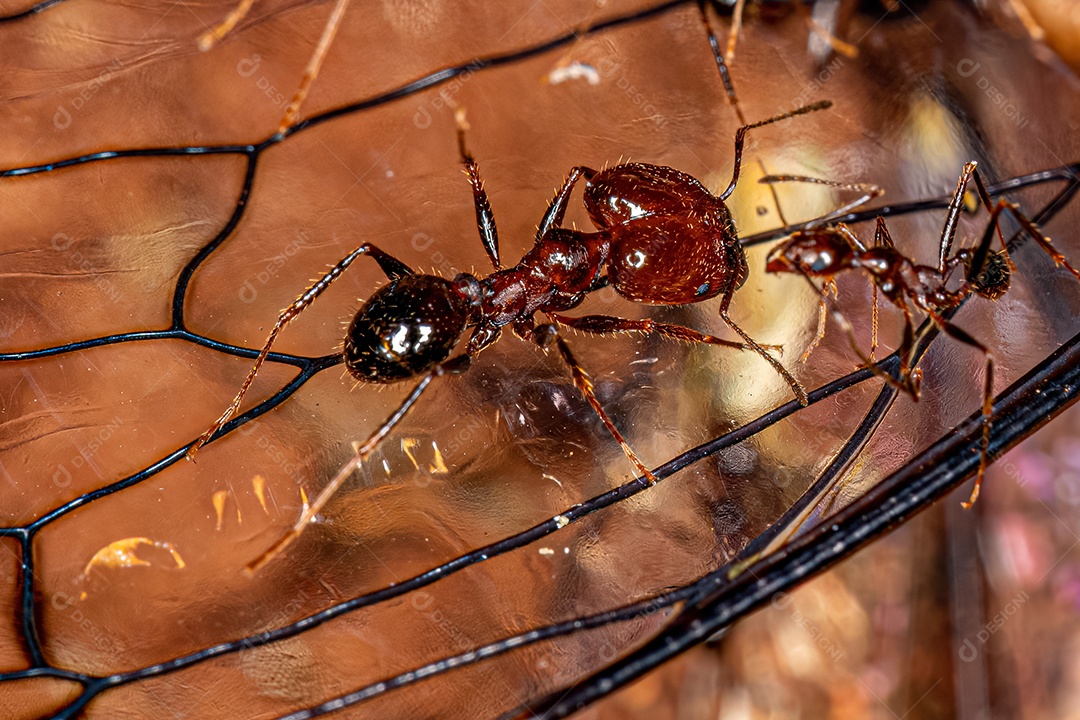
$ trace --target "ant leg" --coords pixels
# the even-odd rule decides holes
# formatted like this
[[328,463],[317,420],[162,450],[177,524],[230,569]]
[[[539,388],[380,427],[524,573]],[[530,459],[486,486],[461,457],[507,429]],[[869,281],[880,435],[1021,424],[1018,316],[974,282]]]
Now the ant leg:
[[921,387],[922,373],[921,369],[912,366],[912,361],[916,348],[916,338],[914,322],[909,308],[905,305],[902,309],[905,317],[905,326],[902,340],[898,352],[901,361],[900,374],[900,382],[892,383],[899,391],[908,393],[916,402],[921,398]]
[[[811,32],[823,40],[832,51],[849,59],[857,59],[859,52],[857,46],[840,39],[824,25],[812,16],[812,12],[800,3],[795,3],[794,7],[796,11],[807,24]],[[816,51],[812,51],[818,62],[823,63],[827,55]],[[833,16],[830,24],[836,26],[836,15],[839,9],[839,5],[833,4]]]
[[478,166],[474,158],[467,148],[465,140],[465,133],[469,128],[463,108],[458,108],[455,113],[459,154],[472,189],[478,230],[485,250],[495,270],[500,270],[499,246],[497,230],[492,210],[480,176]]
[[725,55],[725,60],[727,64],[733,63],[738,36],[741,32],[746,0],[736,0],[736,4],[733,11],[732,22],[732,26],[729,35]]
[[[702,21],[705,27],[710,46],[728,99],[741,125],[747,125],[747,120],[742,110],[731,78],[728,64],[733,60],[736,38],[740,29],[745,0],[739,0],[733,15],[733,26],[729,35],[726,61],[724,55],[720,51],[719,44],[709,19],[705,5],[707,0],[699,0],[698,5]],[[776,190],[770,186],[769,191],[776,209],[781,226],[787,226],[788,222],[784,216]],[[757,163],[764,175],[768,173],[760,158]]]
[[225,38],[248,13],[253,5],[255,0],[241,0],[233,10],[222,21],[200,36],[197,41],[198,48],[204,52],[208,51],[216,44]]
[[765,175],[757,182],[771,185],[783,182],[801,182],[819,184],[837,188],[851,190],[862,193],[859,198],[836,209],[819,219],[807,225],[808,229],[845,215],[875,198],[884,194],[884,189],[874,184],[852,183],[847,183],[807,176],[789,175]]
[[[742,112],[730,75],[728,64],[720,50],[719,43],[708,16],[706,8],[707,0],[699,0],[698,5],[701,17],[706,30],[711,49],[721,77],[729,103],[734,109],[739,120],[744,125],[748,124]],[[731,39],[735,33],[729,36],[729,51],[731,48]],[[740,26],[741,24],[741,12],[740,14]]]
[[[823,284],[820,288],[815,284],[813,279],[802,266],[795,264],[789,266],[789,270],[796,271],[809,285],[818,297],[818,319],[817,332],[814,339],[804,351],[800,358],[800,362],[805,363],[813,351],[824,337],[826,330],[827,299],[830,288],[835,298],[837,289],[834,279],[830,277],[823,278]],[[776,244],[769,252],[766,259],[766,267],[770,266],[774,261],[783,256],[784,251],[794,237],[793,234],[788,242]],[[846,226],[840,223],[839,230],[846,230]]]
[[[834,277],[819,274],[823,281],[821,287],[817,286],[807,268],[798,263],[792,263],[784,259],[786,250],[791,247],[797,238],[808,233],[798,232],[790,235],[788,241],[775,245],[767,255],[766,268],[774,272],[797,272],[809,285],[818,297],[818,316],[817,331],[814,338],[801,355],[800,362],[805,362],[824,338],[826,332],[828,297],[831,290],[834,299],[838,297],[838,290]],[[856,252],[865,252],[866,248],[856,235],[843,223],[839,223],[834,226],[829,226],[817,231],[808,231],[812,235],[823,234],[842,237]],[[876,348],[876,326],[877,320],[875,303],[871,359]],[[871,286],[877,289],[871,277]],[[843,315],[834,310],[841,319]]]
[[[875,361],[875,355],[878,347],[879,325],[879,302],[880,288],[872,275],[868,277],[872,292],[871,321],[871,346],[868,359],[872,365]],[[895,248],[884,217],[877,216],[874,243],[874,248]]]
[[393,280],[403,276],[412,275],[412,270],[402,263],[369,243],[365,243],[349,254],[330,269],[325,275],[306,290],[288,307],[282,311],[248,375],[228,408],[186,451],[186,459],[193,460],[198,450],[214,436],[238,410],[244,396],[250,387],[266,358],[275,339],[288,323],[305,309],[337,279],[338,279],[353,261],[362,255],[369,255],[374,258],[389,279]]
[[736,133],[735,141],[734,164],[732,177],[728,187],[722,194],[718,196],[721,201],[726,200],[734,190],[739,177],[745,138],[747,131],[790,118],[816,111],[827,109],[832,106],[832,101],[822,100],[770,118],[740,127]]
[[[986,186],[983,181],[980,173],[977,170],[973,172],[973,178],[975,182],[977,191],[983,205],[993,216],[994,206]],[[998,224],[997,229],[997,233],[1004,251],[1009,262],[1011,269],[1016,269],[1008,255],[1008,248],[1001,228]],[[1017,206],[1014,205],[1014,216],[1022,223],[1026,220],[1026,216],[1016,216]],[[1036,234],[1041,236],[1041,232]]]
[[1035,224],[1017,209],[1015,205],[1009,204],[1008,209],[1021,226],[1054,261],[1056,265],[1063,266],[1080,281],[1080,272],[1070,264],[1063,254],[1054,247],[1050,239],[1043,234]]
[[746,344],[770,364],[773,368],[789,385],[794,393],[796,398],[801,405],[807,406],[809,402],[805,391],[801,385],[788,371],[781,363],[770,355],[729,317],[728,310],[735,289],[733,280],[725,290],[721,298],[719,313],[724,322],[743,339]]
[[296,539],[325,506],[349,476],[361,466],[386,436],[407,414],[434,378],[464,372],[470,365],[472,355],[464,354],[445,361],[426,373],[398,407],[363,443],[356,446],[354,455],[337,473],[302,514],[293,526],[257,558],[246,566],[245,571],[248,575],[254,574],[280,553]]
[[532,340],[544,350],[554,342],[571,372],[575,385],[586,399],[609,433],[618,443],[629,461],[646,480],[649,486],[655,484],[658,480],[653,474],[639,459],[606,412],[595,395],[592,382],[586,372],[578,362],[553,324],[547,324],[537,327],[530,327],[526,325],[515,326],[515,331],[523,338]]
[[[556,324],[568,327],[585,332],[597,334],[641,332],[647,334],[654,333],[662,336],[684,341],[723,346],[745,350],[752,350],[752,346],[701,333],[693,329],[678,325],[659,323],[650,319],[635,320],[603,315],[595,315],[572,317],[550,312],[546,314],[554,320]],[[778,346],[766,346],[770,349],[778,349]]]
[[[837,287],[834,278],[828,278],[824,283],[820,290],[818,320],[817,332],[812,342],[807,346],[800,358],[800,362],[805,363],[816,348],[824,338],[826,330],[827,310],[827,299],[829,291],[831,290],[835,299],[837,292]],[[804,276],[813,288],[818,292],[818,288],[814,285],[809,276],[805,275]]]
[[[328,49],[338,29],[349,0],[338,0],[324,28],[323,33],[307,66],[299,88],[287,107],[286,111],[279,124],[278,132],[283,133],[293,125],[301,104],[306,97],[321,67]],[[207,51],[223,39],[249,12],[255,0],[241,0],[224,20],[200,36],[197,42],[200,51]]]
[[980,461],[975,483],[969,499],[961,504],[965,509],[970,508],[977,500],[988,462],[991,427],[993,394],[994,386],[994,360],[989,348],[958,327],[936,313],[932,312],[928,316],[943,332],[957,340],[980,350],[986,356],[986,369],[982,412],[983,416]]
[[[993,213],[993,204],[992,199],[980,174],[976,168],[971,174],[976,186],[977,193],[983,206],[990,212]],[[1002,242],[1004,245],[1004,239],[1002,235]]]
[[[985,209],[994,217],[994,213],[995,207],[981,176],[977,169],[972,172],[972,178],[975,183],[978,196]],[[1008,249],[1003,232],[999,224],[994,223],[999,238],[1007,261],[1012,271],[1017,271],[1008,254]]]
[[[952,246],[957,229],[958,220],[967,186],[973,174],[977,173],[977,163],[973,161],[965,165],[959,179],[956,189],[948,207],[945,224],[942,229],[939,250],[939,260],[938,269],[941,274],[945,273]],[[980,190],[980,198],[985,204],[990,200],[980,178],[976,183]],[[993,208],[987,204],[987,209],[993,213]]]
[[575,166],[570,171],[561,188],[557,190],[544,215],[538,227],[536,239],[538,243],[552,227],[560,227],[569,203],[570,195],[575,184],[583,177],[588,183],[598,171],[585,166]]
[[899,379],[879,368],[873,360],[862,353],[852,326],[839,309],[833,307],[832,312],[833,316],[845,331],[852,349],[862,363],[862,367],[869,370],[891,387],[918,400],[920,395],[921,370],[911,367],[910,359],[915,346],[914,326],[908,308],[903,308],[905,319],[904,337],[897,352],[901,360]]
[[875,361],[875,354],[878,347],[879,317],[879,289],[877,284],[871,277],[869,280],[872,291],[872,305],[871,346],[868,358],[872,365]]
[[[824,338],[826,330],[828,295],[831,289],[833,297],[837,297],[838,290],[834,278],[830,277],[824,279],[821,289],[816,286],[811,276],[800,269],[800,275],[818,295],[818,305],[819,309],[817,331],[814,338],[804,351],[800,358],[800,362],[805,363],[816,348]],[[781,245],[773,250],[782,249]]]
[[300,85],[287,107],[286,111],[279,124],[279,133],[283,133],[294,124],[301,105],[308,93],[319,71],[339,27],[349,0],[337,0],[314,52],[306,68]]

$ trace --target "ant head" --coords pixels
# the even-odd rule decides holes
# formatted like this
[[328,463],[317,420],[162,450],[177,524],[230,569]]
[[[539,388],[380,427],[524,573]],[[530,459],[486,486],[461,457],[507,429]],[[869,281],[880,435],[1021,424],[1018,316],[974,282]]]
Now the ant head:
[[767,272],[800,272],[806,275],[816,277],[830,277],[850,266],[852,250],[847,242],[836,229],[827,227],[796,232],[783,244],[778,246],[770,253],[766,268]]
[[345,365],[352,375],[366,382],[389,383],[420,375],[447,359],[463,335],[472,314],[473,300],[468,292],[469,284],[460,280],[452,281],[434,275],[406,275],[395,280],[375,293],[360,309],[350,325],[344,346]]
[[1011,268],[1008,256],[1002,251],[990,252],[986,255],[981,268],[976,275],[972,266],[975,253],[971,250],[962,250],[957,253],[957,257],[963,265],[965,270],[965,278],[972,290],[981,296],[993,300],[1003,295],[1009,289],[1011,281]]

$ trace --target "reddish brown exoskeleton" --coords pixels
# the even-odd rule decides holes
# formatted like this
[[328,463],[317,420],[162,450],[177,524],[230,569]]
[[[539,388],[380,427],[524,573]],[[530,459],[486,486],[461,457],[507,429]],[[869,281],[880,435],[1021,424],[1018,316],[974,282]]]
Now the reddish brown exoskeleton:
[[[977,499],[988,460],[994,376],[993,356],[989,348],[943,316],[945,312],[957,307],[972,293],[994,300],[1008,291],[1013,268],[999,225],[1001,214],[1009,212],[1024,231],[1059,264],[1065,267],[1080,281],[1080,275],[1017,206],[1002,199],[993,204],[978,173],[976,162],[970,162],[963,169],[942,229],[937,266],[919,265],[896,249],[883,218],[878,217],[873,247],[868,247],[844,224],[826,225],[795,233],[770,253],[766,269],[770,272],[793,272],[802,275],[821,295],[821,304],[825,304],[829,285],[837,274],[851,270],[861,270],[869,276],[876,289],[905,314],[904,335],[898,350],[901,366],[896,378],[879,369],[860,350],[848,323],[836,308],[832,312],[843,325],[854,349],[866,367],[871,368],[888,382],[917,400],[919,396],[921,372],[913,366],[912,357],[917,345],[912,312],[921,310],[944,334],[980,350],[986,358],[981,455],[975,486],[964,506],[969,508]],[[990,213],[990,220],[981,242],[975,247],[950,253],[965,192],[972,177],[983,205]],[[950,275],[958,267],[964,267],[964,280],[956,290],[949,290],[946,286]],[[992,251],[991,246],[995,233],[1001,238],[1002,250]],[[825,280],[826,286],[819,290],[813,282],[814,278]],[[815,345],[825,331],[821,325]]]
[[[745,134],[751,129],[830,106],[821,101],[741,128],[736,132],[733,176],[726,190],[716,197],[694,178],[673,168],[641,163],[620,164],[601,171],[576,166],[550,204],[538,228],[535,245],[515,266],[502,268],[496,226],[475,160],[466,148],[464,115],[458,113],[459,152],[471,185],[479,233],[495,272],[483,278],[463,273],[452,279],[418,273],[368,242],[347,255],[281,313],[255,363],[230,406],[188,450],[189,459],[234,416],[279,333],[335,281],[361,255],[371,256],[390,280],[364,303],[348,328],[342,357],[349,372],[363,382],[388,383],[411,379],[417,384],[398,408],[370,436],[285,535],[249,567],[255,570],[295,539],[339,487],[407,413],[434,377],[466,371],[474,357],[500,337],[503,328],[510,327],[519,337],[559,351],[580,390],[640,475],[652,484],[656,479],[632,450],[595,397],[590,380],[557,330],[559,324],[594,333],[633,332],[655,333],[681,340],[754,350],[785,378],[800,402],[806,404],[806,393],[791,374],[727,316],[733,292],[745,281],[749,269],[725,200],[737,184]],[[675,325],[605,316],[571,317],[559,314],[580,305],[589,291],[609,284],[626,299],[647,304],[680,305],[721,297],[720,316],[744,341],[734,342]],[[560,227],[574,186],[584,178],[586,208],[598,231],[586,232]],[[458,354],[453,353],[468,330],[471,336]],[[537,312],[551,320],[537,324]]]

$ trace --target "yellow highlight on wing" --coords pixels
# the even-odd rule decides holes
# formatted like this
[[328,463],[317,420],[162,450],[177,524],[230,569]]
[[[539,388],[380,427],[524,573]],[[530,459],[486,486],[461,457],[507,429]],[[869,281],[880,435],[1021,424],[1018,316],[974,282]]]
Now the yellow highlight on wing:
[[216,530],[219,531],[222,529],[223,521],[223,514],[225,502],[227,498],[228,492],[223,490],[212,493],[212,502],[217,516],[216,525]]
[[147,566],[151,563],[139,558],[135,553],[136,549],[142,545],[148,545],[167,550],[175,561],[178,569],[183,569],[185,564],[179,553],[170,542],[155,541],[144,537],[133,537],[115,541],[100,549],[89,562],[84,570],[84,576],[88,576],[93,567],[98,566],[106,568],[127,568],[137,566]]
[[261,475],[256,475],[252,480],[253,489],[265,513],[268,513],[265,492],[265,478]]
[[[441,452],[436,443],[432,441],[431,445],[433,449],[433,459],[431,463],[428,463],[427,472],[434,474],[448,474],[449,471],[441,454]],[[401,448],[414,466],[415,469],[420,470],[420,464],[414,452],[420,447],[421,441],[416,438],[407,437],[400,441]]]

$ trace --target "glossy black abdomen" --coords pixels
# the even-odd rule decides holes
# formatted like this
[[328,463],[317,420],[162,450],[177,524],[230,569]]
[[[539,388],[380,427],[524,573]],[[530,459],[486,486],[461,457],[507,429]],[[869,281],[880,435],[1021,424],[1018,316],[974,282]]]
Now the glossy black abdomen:
[[350,325],[344,344],[345,365],[352,375],[365,382],[390,383],[420,375],[447,359],[464,332],[469,320],[469,304],[448,279],[430,275],[410,275],[395,280],[375,293],[362,307]]

